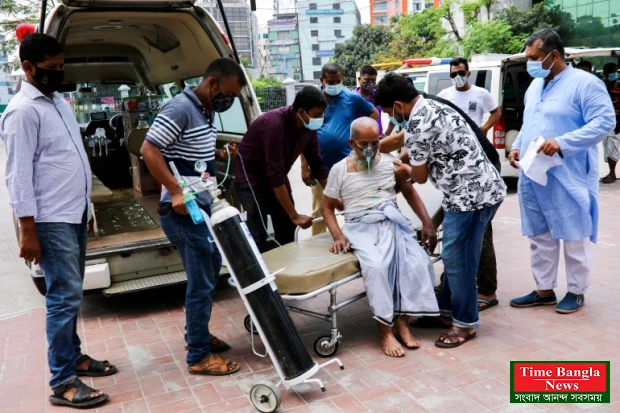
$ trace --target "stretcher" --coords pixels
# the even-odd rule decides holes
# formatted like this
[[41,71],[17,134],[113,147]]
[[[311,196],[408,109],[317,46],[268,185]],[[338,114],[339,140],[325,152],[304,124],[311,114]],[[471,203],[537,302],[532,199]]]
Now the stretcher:
[[[345,307],[358,301],[367,295],[364,291],[339,301],[337,291],[339,287],[354,281],[362,276],[358,260],[352,252],[330,255],[329,249],[333,242],[330,232],[325,233],[305,239],[299,239],[299,228],[295,235],[295,241],[265,253],[261,255],[270,271],[275,272],[275,282],[281,297],[285,302],[289,311],[331,322],[331,333],[318,336],[314,342],[313,349],[319,357],[330,357],[337,353],[342,336],[338,328],[337,312]],[[440,239],[441,224],[443,220],[443,211],[441,205],[443,195],[428,184],[416,188],[425,205]],[[330,302],[325,314],[297,307],[294,303],[310,299],[328,292],[330,296]],[[417,231],[419,241],[422,224],[405,203],[404,199],[400,196],[398,202],[403,212],[412,222],[412,227]],[[439,242],[434,254],[431,254],[431,262],[436,263],[441,259]],[[249,315],[244,321],[245,329],[251,333],[255,332]],[[323,218],[317,218],[312,222],[318,222]],[[322,257],[319,259],[312,259],[312,257]]]

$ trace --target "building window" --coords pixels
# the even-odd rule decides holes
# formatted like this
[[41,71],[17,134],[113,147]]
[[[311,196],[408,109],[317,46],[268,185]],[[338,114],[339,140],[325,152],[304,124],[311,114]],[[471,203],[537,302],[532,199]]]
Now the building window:
[[319,57],[313,57],[312,60],[312,64],[316,66],[321,65],[321,58]]
[[311,33],[311,37],[318,37],[318,30],[312,30]]
[[312,51],[318,51],[319,49],[319,44],[312,44]]
[[334,36],[338,38],[339,38],[343,37],[341,31],[342,30],[334,30]]
[[340,9],[340,3],[334,3],[333,5],[333,9],[336,10]]
[[397,12],[400,12],[401,10],[401,5],[400,1],[397,0],[395,3],[395,8]]
[[341,17],[334,17],[333,19],[333,23],[341,23]]
[[297,81],[300,81],[301,79],[301,75],[299,73],[295,73],[293,76],[293,79]]
[[318,80],[321,78],[322,74],[322,72],[320,71],[313,71],[313,79]]
[[313,24],[318,23],[318,17],[311,17],[310,19],[310,23]]
[[383,25],[387,24],[387,16],[379,16],[374,18],[377,24]]
[[312,10],[316,10],[317,8],[317,4],[315,3],[310,3],[309,5],[309,9]]
[[418,11],[422,10],[421,9],[421,4],[419,3],[414,3],[413,6],[413,10]]
[[385,2],[381,3],[379,3],[374,5],[374,10],[377,11],[386,11],[387,9],[387,3]]

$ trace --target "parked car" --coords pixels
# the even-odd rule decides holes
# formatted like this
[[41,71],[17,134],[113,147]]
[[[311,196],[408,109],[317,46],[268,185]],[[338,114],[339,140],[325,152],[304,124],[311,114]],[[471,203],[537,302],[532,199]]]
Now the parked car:
[[[147,92],[125,99],[126,106],[116,109],[123,112],[114,117],[110,111],[115,104],[112,100],[106,101],[108,112],[92,109],[102,102],[91,98],[90,118],[83,130],[84,140],[94,173],[92,202],[98,235],[89,237],[84,289],[103,289],[103,294],[108,296],[183,282],[187,279],[178,253],[161,228],[157,211],[160,188],[140,158],[139,149],[146,133],[135,133],[139,121],[143,126],[154,118],[162,103],[189,85],[196,85],[201,79],[209,63],[220,57],[238,58],[225,34],[210,14],[192,0],[144,0],[137,2],[113,0],[63,0],[49,13],[44,26],[44,32],[58,39],[63,46],[65,61],[65,83],[62,90],[68,100],[74,99],[78,89],[92,98],[97,90],[115,90],[124,85],[126,90]],[[229,111],[216,114],[215,122],[218,132],[218,147],[231,140],[240,141],[250,124],[261,112],[249,78],[248,83]],[[225,186],[229,202],[235,205],[233,179],[229,177]],[[35,284],[42,285],[43,276],[38,268],[32,268]],[[222,180],[226,164],[218,165],[218,178]],[[19,228],[16,220],[16,231],[19,238]],[[98,127],[106,132],[102,137]]]

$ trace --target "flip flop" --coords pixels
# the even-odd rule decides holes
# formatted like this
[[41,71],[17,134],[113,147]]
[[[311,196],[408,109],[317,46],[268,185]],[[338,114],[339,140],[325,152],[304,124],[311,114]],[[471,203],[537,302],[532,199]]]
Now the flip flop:
[[[464,344],[468,341],[476,337],[476,331],[470,334],[465,330],[460,329],[456,330],[450,330],[446,333],[441,336],[435,343],[436,346],[440,348],[446,348],[446,349],[459,347]],[[445,338],[449,338],[450,342],[446,343],[444,340]],[[463,341],[459,341],[458,338],[463,338]]]
[[498,305],[499,301],[497,299],[489,300],[481,298],[478,298],[478,303],[481,303],[485,305],[478,307],[478,312],[483,311],[491,307]]

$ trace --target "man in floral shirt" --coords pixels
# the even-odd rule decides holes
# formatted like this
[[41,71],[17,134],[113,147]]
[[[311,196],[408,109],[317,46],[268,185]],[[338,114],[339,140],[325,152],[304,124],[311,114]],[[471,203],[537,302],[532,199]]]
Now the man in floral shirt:
[[444,321],[451,326],[450,330],[436,341],[436,346],[444,348],[455,348],[476,336],[475,330],[480,324],[478,313],[476,277],[480,259],[484,231],[494,216],[506,193],[506,187],[497,170],[484,154],[475,134],[461,115],[448,105],[422,97],[409,80],[397,74],[388,74],[379,82],[374,101],[390,116],[391,122],[405,129],[405,145],[408,150],[411,165],[401,165],[416,183],[424,184],[430,177],[431,184],[444,193],[443,206],[445,212],[444,223],[442,260],[444,265],[445,279],[438,300],[442,316],[452,318]]

